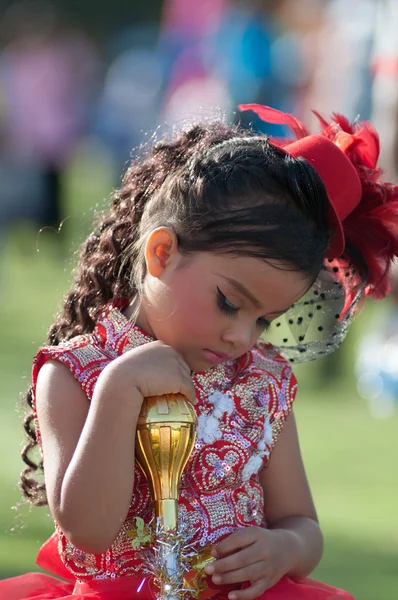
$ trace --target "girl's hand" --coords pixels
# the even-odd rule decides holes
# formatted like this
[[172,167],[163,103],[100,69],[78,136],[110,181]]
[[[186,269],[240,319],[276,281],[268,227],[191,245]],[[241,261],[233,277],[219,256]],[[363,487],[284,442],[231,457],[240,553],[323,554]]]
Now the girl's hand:
[[236,590],[229,592],[228,596],[229,600],[254,600],[278,582],[279,580],[289,569],[286,553],[287,548],[284,540],[282,531],[270,530],[254,526],[241,529],[233,533],[216,545],[212,553],[217,560],[205,566],[205,571],[208,575],[212,575],[212,580],[216,585],[239,584],[250,581],[250,586],[245,589],[238,585]]
[[142,397],[161,395],[171,393],[182,393],[193,405],[197,404],[196,394],[191,377],[191,371],[180,354],[171,347],[160,341],[155,341],[143,345],[127,352],[113,361],[109,366],[117,380],[119,391],[121,386],[128,394],[134,387]]

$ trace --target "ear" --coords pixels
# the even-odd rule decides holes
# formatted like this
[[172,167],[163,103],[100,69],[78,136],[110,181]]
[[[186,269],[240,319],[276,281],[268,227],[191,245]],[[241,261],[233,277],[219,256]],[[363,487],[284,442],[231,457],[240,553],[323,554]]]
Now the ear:
[[156,278],[160,277],[173,258],[179,257],[177,236],[171,228],[165,227],[161,227],[152,231],[147,240],[145,248],[145,256],[147,271],[147,273]]

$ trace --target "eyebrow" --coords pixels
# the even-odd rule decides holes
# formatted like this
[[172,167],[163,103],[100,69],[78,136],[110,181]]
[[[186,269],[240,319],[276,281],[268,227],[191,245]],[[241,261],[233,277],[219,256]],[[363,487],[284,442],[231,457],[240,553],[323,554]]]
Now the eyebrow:
[[[263,308],[261,304],[257,299],[244,285],[232,278],[221,275],[222,278],[228,283],[236,290],[245,296],[248,300],[252,302],[253,305],[260,309]],[[282,310],[266,313],[269,315],[281,315],[289,309],[290,307]]]

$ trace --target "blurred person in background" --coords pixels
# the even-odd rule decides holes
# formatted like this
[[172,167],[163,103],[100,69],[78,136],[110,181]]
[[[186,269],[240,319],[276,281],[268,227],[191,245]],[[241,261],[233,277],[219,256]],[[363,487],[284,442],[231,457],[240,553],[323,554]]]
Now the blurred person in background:
[[376,0],[327,0],[324,4],[323,20],[313,48],[316,66],[307,107],[307,120],[316,122],[316,118],[310,112],[309,107],[316,107],[321,111],[329,114],[333,111],[346,115],[349,119],[354,120],[359,114],[362,121],[369,119],[371,114],[371,58],[373,43],[375,18],[377,5],[385,1]]
[[[307,106],[310,100],[309,94],[316,69],[318,58],[314,51],[322,29],[324,14],[324,0],[302,0],[298,3],[294,0],[283,0],[277,3],[276,21],[279,27],[280,33],[272,47],[272,57],[274,65],[275,76],[282,90],[282,109],[304,117]],[[323,107],[318,107],[323,111]]]
[[381,166],[386,172],[392,181],[398,182],[398,3],[394,0],[382,0],[378,2],[374,0],[376,9],[374,24],[374,43],[371,64],[373,82],[372,89],[372,121],[378,129],[383,140],[380,157],[381,161]]
[[[275,16],[277,3],[273,1],[261,2],[254,0],[245,1],[233,0],[228,5],[208,45],[206,58],[213,71],[216,78],[224,81],[229,100],[233,107],[240,102],[255,102],[273,105],[278,108],[283,108],[281,99],[280,88],[274,75],[271,47],[279,35]],[[260,131],[275,132],[275,128],[269,130],[270,126],[259,119],[252,113],[250,117],[255,128]],[[242,125],[246,124],[247,113],[239,115]]]
[[170,124],[204,118],[218,118],[222,116],[239,120],[241,124],[253,127],[259,131],[274,135],[283,135],[287,129],[280,125],[265,123],[255,115],[233,115],[233,106],[242,101],[271,104],[280,109],[301,115],[314,68],[313,37],[317,33],[322,13],[322,2],[318,0],[306,0],[299,5],[291,0],[237,0],[203,3],[198,16],[196,6],[176,0],[169,0],[165,5],[160,46],[165,79],[164,104],[160,119]]
[[[349,119],[371,120],[378,131],[383,142],[380,155],[380,166],[385,172],[388,179],[393,182],[398,182],[398,2],[391,0],[328,0],[325,9],[323,24],[316,48],[317,64],[310,96],[310,105],[328,112],[332,110],[347,115]],[[359,344],[357,361],[358,387],[361,395],[369,400],[372,413],[379,416],[390,413],[394,402],[395,390],[394,380],[398,373],[390,358],[384,364],[389,371],[382,374],[381,356],[386,357],[386,337],[379,327],[383,321],[387,328],[395,319],[396,304],[392,302],[374,309],[376,314],[364,325],[363,338]],[[330,381],[341,372],[343,362],[337,354],[324,362],[323,379]],[[316,117],[307,114],[306,121],[311,123]],[[380,350],[378,354],[371,350],[372,343]],[[379,360],[373,360],[377,354]]]
[[1,20],[0,29],[3,48],[0,58],[0,168],[7,185],[0,188],[0,227],[4,230],[14,220],[31,220],[40,226],[48,226],[58,230],[63,219],[62,202],[62,174],[79,141],[86,132],[90,121],[89,111],[96,74],[97,58],[91,42],[82,32],[69,27],[54,5],[42,0],[22,0],[12,4]]
[[122,28],[108,41],[105,53],[107,65],[103,88],[100,92],[93,129],[95,136],[103,144],[113,160],[114,171],[117,175],[118,182],[131,155],[141,143],[145,142],[146,136],[150,136],[156,128],[163,97],[163,80],[162,57],[157,44],[155,26]]
[[[315,49],[316,61],[316,68],[308,105],[317,107],[326,113],[335,112],[345,114],[350,119],[371,120],[378,131],[383,142],[380,155],[380,165],[386,172],[389,179],[394,182],[398,179],[398,2],[391,0],[328,0],[325,6],[323,22]],[[314,121],[315,117],[307,114],[307,121]]]
[[209,61],[208,50],[215,32],[223,21],[228,4],[226,0],[205,0],[198,4],[177,0],[165,0],[163,8],[159,45],[163,75],[163,97],[159,120],[161,126],[172,127],[185,121],[193,123],[204,118],[217,118],[231,110],[231,105],[226,78],[216,70],[220,58],[212,55]]
[[395,264],[392,270],[391,291],[387,299],[383,302],[383,306],[375,308],[365,324],[358,344],[355,368],[357,379],[357,388],[361,397],[368,401],[370,411],[376,418],[382,418],[390,416],[398,406],[398,264]]
[[[380,156],[380,165],[392,181],[398,182],[398,3],[394,0],[373,0],[373,13],[370,22],[372,29],[372,44],[369,68],[372,84],[370,88],[371,111],[372,121],[378,129],[383,140]],[[370,411],[375,417],[382,418],[392,415],[398,404],[398,268],[394,267],[392,275],[391,294],[381,307],[374,307],[364,327],[358,344],[356,365],[357,385],[360,395],[368,401]]]

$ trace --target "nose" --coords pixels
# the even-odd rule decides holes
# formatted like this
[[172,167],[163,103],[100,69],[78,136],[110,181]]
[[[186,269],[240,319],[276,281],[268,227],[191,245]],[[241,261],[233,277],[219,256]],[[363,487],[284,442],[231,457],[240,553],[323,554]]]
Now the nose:
[[247,351],[255,344],[257,337],[257,333],[253,327],[253,324],[243,320],[241,320],[229,325],[223,332],[222,337],[222,341],[233,348],[233,353],[240,355]]

